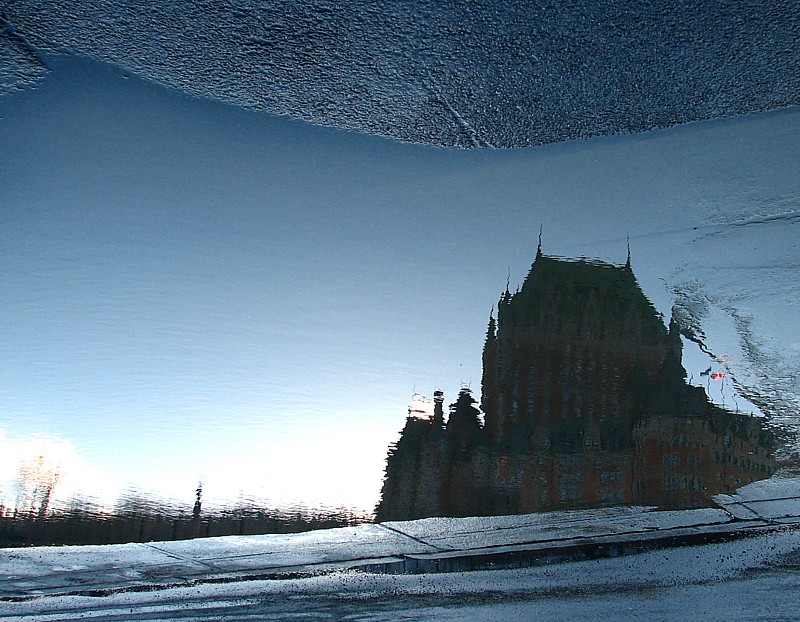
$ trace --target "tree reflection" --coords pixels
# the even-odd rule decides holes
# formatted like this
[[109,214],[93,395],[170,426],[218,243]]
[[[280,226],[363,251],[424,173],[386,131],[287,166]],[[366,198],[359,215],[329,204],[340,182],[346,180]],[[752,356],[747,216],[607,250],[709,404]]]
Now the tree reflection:
[[18,467],[15,485],[17,492],[16,508],[23,513],[27,513],[30,517],[45,518],[53,492],[61,477],[61,466],[45,453],[38,453],[35,455],[22,461]]
[[105,509],[89,500],[73,499],[62,506],[50,510],[46,516],[34,521],[29,514],[11,511],[0,506],[0,547],[10,547],[69,544],[108,544],[117,543],[180,540],[199,537],[293,533],[317,529],[350,526],[366,522],[371,519],[346,508],[281,507],[273,508],[246,501],[230,507],[210,509],[203,508],[202,514],[196,514],[193,507],[160,501],[137,491],[130,491],[120,499],[112,510]]

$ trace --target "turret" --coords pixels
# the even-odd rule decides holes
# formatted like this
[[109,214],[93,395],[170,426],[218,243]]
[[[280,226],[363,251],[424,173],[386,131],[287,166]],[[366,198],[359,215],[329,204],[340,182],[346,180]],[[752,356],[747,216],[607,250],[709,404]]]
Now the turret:
[[471,391],[468,387],[462,387],[456,402],[451,405],[446,429],[448,441],[454,449],[464,449],[469,446],[474,445],[481,433],[480,413],[474,405],[475,403]]
[[444,428],[444,419],[443,410],[444,392],[438,389],[434,391],[434,410],[433,421],[434,429],[437,430]]

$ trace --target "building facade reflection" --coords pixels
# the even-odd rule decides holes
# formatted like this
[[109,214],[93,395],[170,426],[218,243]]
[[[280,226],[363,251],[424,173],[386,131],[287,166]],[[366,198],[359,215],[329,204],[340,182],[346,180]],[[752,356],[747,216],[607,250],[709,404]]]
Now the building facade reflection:
[[577,261],[546,257],[539,250],[525,282],[513,295],[507,288],[490,320],[483,354],[481,410],[467,388],[462,389],[445,422],[442,392],[435,393],[433,414],[410,412],[399,441],[390,449],[377,520],[399,520],[425,517],[506,514],[621,504],[635,504],[687,508],[708,505],[715,494],[730,493],[744,484],[771,476],[776,467],[772,454],[776,441],[761,418],[730,412],[711,403],[702,388],[689,385],[681,363],[682,347],[678,326],[673,318],[667,326],[637,284],[629,259],[623,267],[585,259]]

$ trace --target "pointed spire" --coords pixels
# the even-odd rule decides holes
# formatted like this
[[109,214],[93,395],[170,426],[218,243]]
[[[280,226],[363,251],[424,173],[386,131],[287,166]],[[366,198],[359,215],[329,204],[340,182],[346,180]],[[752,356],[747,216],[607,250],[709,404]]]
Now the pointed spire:
[[505,307],[510,303],[511,297],[511,293],[507,290],[502,293],[498,301],[497,306],[497,316],[499,321]]
[[627,258],[625,266],[628,269],[632,268],[631,267],[631,259],[630,242],[630,238],[629,234],[626,234],[627,244]]
[[669,335],[679,342],[680,342],[681,327],[679,321],[677,317],[678,312],[677,307],[673,306],[671,312],[668,330]]
[[497,323],[494,316],[494,308],[493,306],[489,319],[486,338],[487,342],[495,339],[496,335]]
[[541,257],[542,253],[541,249],[542,243],[542,239],[543,223],[540,222],[540,228],[538,238],[538,243],[536,257],[537,258]]

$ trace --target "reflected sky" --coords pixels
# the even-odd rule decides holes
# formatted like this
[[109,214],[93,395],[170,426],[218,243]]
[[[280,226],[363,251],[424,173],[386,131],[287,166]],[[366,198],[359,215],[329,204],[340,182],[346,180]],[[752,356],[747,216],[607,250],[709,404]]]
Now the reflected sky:
[[[506,279],[520,284],[532,260],[540,224],[547,253],[624,261],[628,234],[636,277],[658,310],[667,315],[677,299],[700,328],[706,349],[726,363],[751,398],[789,420],[796,405],[800,362],[796,236],[800,187],[800,111],[792,109],[641,134],[563,143],[529,150],[454,150],[412,145],[273,117],[182,95],[92,61],[54,56],[51,74],[35,88],[0,98],[0,268],[4,285],[0,319],[0,439],[6,456],[17,455],[37,439],[71,448],[58,496],[78,494],[112,500],[128,486],[190,503],[199,479],[210,502],[245,497],[372,508],[377,500],[387,447],[402,426],[411,394],[441,388],[451,402],[464,382],[480,390],[480,356],[488,315]],[[687,346],[684,365],[696,383],[708,383],[699,373],[718,360]],[[13,498],[14,465],[3,459],[0,490],[7,505]],[[744,411],[757,409],[719,384],[708,387]]]

